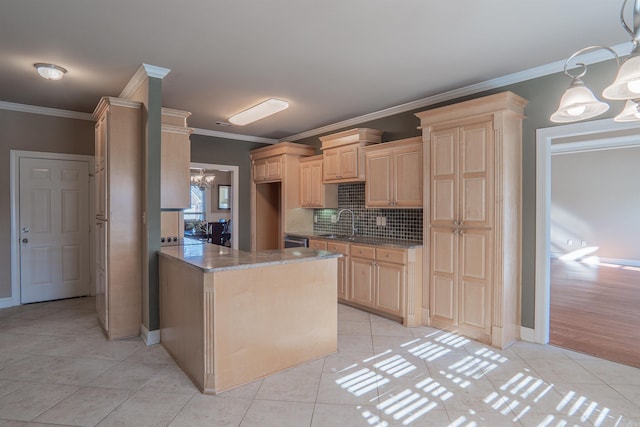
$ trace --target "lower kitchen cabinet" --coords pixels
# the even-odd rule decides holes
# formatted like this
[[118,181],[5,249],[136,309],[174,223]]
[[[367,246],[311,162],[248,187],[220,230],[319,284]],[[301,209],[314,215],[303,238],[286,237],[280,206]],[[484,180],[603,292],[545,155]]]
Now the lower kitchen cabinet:
[[350,258],[351,280],[347,302],[357,306],[370,309],[381,314],[387,314],[399,319],[406,326],[419,326],[421,319],[422,284],[422,248],[396,249],[390,249],[385,247],[351,244],[350,249]]
[[326,249],[331,252],[340,253],[344,256],[338,259],[338,299],[345,302],[348,298],[349,270],[349,259],[350,245],[345,243],[333,242],[328,242]]

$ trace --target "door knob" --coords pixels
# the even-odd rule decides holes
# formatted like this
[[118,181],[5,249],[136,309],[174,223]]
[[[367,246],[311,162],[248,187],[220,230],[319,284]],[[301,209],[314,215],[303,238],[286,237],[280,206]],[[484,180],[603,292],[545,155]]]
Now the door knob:
[[28,243],[28,239],[27,238],[23,238],[22,241],[22,243]]

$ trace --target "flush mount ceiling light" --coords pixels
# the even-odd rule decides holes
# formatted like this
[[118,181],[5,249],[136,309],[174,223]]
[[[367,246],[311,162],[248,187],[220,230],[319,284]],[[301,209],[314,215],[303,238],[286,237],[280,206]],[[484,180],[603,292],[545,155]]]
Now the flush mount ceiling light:
[[274,114],[280,111],[287,109],[289,105],[287,101],[271,98],[229,118],[229,120],[232,124],[242,126],[256,121]]
[[609,47],[597,45],[584,48],[577,51],[566,60],[564,66],[564,73],[572,79],[571,85],[562,96],[558,109],[551,115],[550,120],[557,123],[563,123],[574,122],[595,117],[609,110],[609,105],[597,99],[591,90],[587,88],[581,79],[586,73],[587,69],[586,64],[582,63],[575,64],[583,70],[575,75],[568,72],[568,67],[571,61],[578,56],[588,51],[603,49],[613,54],[618,64],[618,71],[615,81],[603,91],[603,97],[612,100],[627,100],[624,111],[614,118],[615,121],[640,121],[640,114],[638,114],[638,103],[640,103],[640,0],[634,0],[633,15],[633,29],[629,27],[624,18],[624,11],[628,0],[624,0],[620,14],[620,22],[624,29],[632,38],[633,47],[629,56],[621,66],[618,55]]
[[60,80],[67,71],[67,70],[61,67],[54,64],[42,63],[35,63],[34,66],[38,72],[40,76],[48,80]]

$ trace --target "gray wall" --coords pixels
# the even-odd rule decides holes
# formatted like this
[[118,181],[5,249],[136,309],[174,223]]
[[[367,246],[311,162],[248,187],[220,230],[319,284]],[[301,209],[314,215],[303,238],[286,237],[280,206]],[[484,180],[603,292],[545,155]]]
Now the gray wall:
[[640,246],[637,241],[640,233],[640,181],[640,147],[557,154],[552,156],[551,167],[552,182],[551,213],[551,251],[559,256],[582,249],[581,241],[585,241],[586,247],[599,248],[588,255],[621,260],[640,262]]
[[[529,100],[525,113],[527,117],[523,124],[523,189],[522,278],[522,326],[534,329],[535,297],[535,235],[536,151],[536,129],[555,126],[548,118],[556,109],[561,95],[569,85],[570,79],[561,73],[551,75],[534,79],[458,99],[385,118],[366,122],[351,127],[369,127],[385,131],[383,142],[402,138],[420,135],[419,122],[414,113],[487,95],[509,90]],[[610,61],[589,66],[589,71],[584,81],[596,94],[600,94],[604,88],[615,78],[616,70],[615,62]],[[623,107],[623,102],[614,102],[608,113],[596,119],[614,117]],[[297,142],[319,146],[318,136],[314,136]]]
[[10,249],[11,223],[10,188],[10,150],[18,150],[90,155],[94,155],[94,122],[3,110],[0,110],[0,235],[5,237],[0,241],[0,298],[11,297],[11,253]]
[[266,145],[263,144],[191,134],[191,162],[239,166],[239,213],[239,227],[234,227],[234,233],[239,229],[238,243],[239,249],[249,251],[251,246],[250,241],[250,193],[251,167],[249,155],[249,151]]

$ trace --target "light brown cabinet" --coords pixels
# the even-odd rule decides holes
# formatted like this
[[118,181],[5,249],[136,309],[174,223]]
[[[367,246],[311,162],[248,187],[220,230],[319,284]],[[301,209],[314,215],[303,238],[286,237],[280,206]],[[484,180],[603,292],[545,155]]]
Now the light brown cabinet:
[[375,312],[384,313],[402,321],[405,326],[416,326],[420,324],[422,293],[422,248],[400,249],[393,249],[367,245],[351,244],[349,250],[349,292],[345,299],[347,303],[360,307],[371,309]]
[[309,244],[309,248],[317,250],[327,250],[327,242],[322,240],[309,239],[308,246]]
[[381,143],[382,131],[366,128],[357,128],[350,130],[321,137],[323,156],[323,178],[325,183],[335,183],[365,181],[365,176],[364,153],[361,148],[373,144]]
[[521,273],[520,269],[521,197],[521,165],[522,117],[527,101],[510,92],[503,93],[419,113],[425,144],[427,172],[425,180],[429,204],[425,209],[424,226],[430,237],[428,288],[424,294],[423,306],[430,324],[440,328],[454,330],[497,347],[503,348],[519,338]]
[[273,157],[255,160],[253,166],[253,178],[254,182],[267,182],[280,181],[283,179],[282,156],[273,156]]
[[141,186],[142,140],[141,103],[107,97],[101,99],[93,114],[96,121],[95,136],[96,168],[95,191],[96,227],[96,262],[95,266],[96,290],[96,307],[100,323],[108,338],[115,339],[139,335],[141,312],[141,233],[142,229]]
[[300,209],[300,171],[299,162],[301,158],[307,157],[315,154],[315,148],[307,145],[288,142],[287,141],[250,151],[252,166],[251,205],[251,247],[253,251],[283,248],[284,232],[311,232],[313,224],[313,211],[308,209]]
[[350,248],[349,244],[330,241],[327,244],[327,250],[331,252],[340,253],[344,256],[338,259],[338,277],[337,284],[338,300],[344,301],[348,299],[349,270],[350,258],[349,259]]
[[193,129],[186,127],[186,121],[191,113],[174,109],[162,108],[161,143],[161,209],[184,209],[190,207],[190,141],[189,137]]
[[300,206],[304,208],[337,208],[337,186],[323,183],[323,159],[322,155],[300,158]]
[[366,208],[422,208],[423,202],[423,193],[422,186],[423,176],[422,141],[421,137],[416,137],[370,146],[364,148],[366,169],[365,204]]

